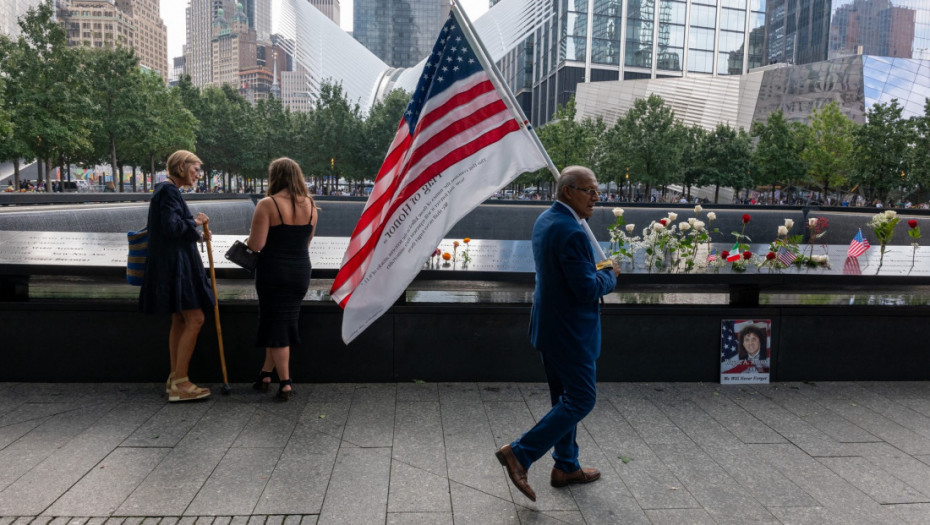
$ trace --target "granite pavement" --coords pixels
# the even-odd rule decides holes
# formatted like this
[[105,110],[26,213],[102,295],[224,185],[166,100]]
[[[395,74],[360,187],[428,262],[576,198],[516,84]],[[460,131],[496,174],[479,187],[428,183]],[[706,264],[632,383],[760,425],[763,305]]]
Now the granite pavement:
[[282,404],[244,384],[233,384],[231,396],[217,395],[203,402],[168,404],[161,384],[44,384],[0,383],[0,525],[298,525],[357,524],[930,524],[930,382],[844,382],[840,383],[787,383],[748,386],[690,383],[600,383],[597,406],[578,429],[582,465],[600,468],[603,477],[596,483],[559,489],[547,485],[551,460],[546,456],[530,469],[529,480],[539,498],[534,504],[514,489],[492,453],[518,436],[547,411],[548,393],[543,383],[296,384],[297,396]]

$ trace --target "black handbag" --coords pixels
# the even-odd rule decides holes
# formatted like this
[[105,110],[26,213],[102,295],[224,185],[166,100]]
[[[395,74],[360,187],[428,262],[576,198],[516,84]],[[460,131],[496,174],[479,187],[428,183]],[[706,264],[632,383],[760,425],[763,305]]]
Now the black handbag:
[[225,254],[225,258],[251,272],[255,270],[258,258],[258,253],[252,250],[244,243],[242,241],[236,240],[234,243]]

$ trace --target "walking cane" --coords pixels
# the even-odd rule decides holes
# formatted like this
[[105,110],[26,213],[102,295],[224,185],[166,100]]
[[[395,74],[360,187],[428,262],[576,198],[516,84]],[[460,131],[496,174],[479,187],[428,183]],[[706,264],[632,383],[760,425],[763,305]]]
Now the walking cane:
[[222,395],[229,395],[232,390],[228,382],[226,363],[224,352],[223,340],[218,303],[218,297],[211,238],[208,221],[203,223],[206,240],[211,281],[215,300],[214,305],[215,324],[218,338],[219,350],[223,380]]

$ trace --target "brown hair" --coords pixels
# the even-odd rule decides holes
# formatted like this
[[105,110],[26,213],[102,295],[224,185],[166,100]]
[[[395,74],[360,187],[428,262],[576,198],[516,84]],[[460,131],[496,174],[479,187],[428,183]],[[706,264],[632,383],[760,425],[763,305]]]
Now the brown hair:
[[283,190],[288,190],[293,208],[296,214],[296,205],[297,197],[302,196],[307,197],[310,201],[311,206],[315,209],[315,203],[313,199],[309,194],[301,168],[296,162],[289,158],[285,157],[281,157],[272,161],[269,166],[268,173],[269,186],[265,196],[271,196]]
[[167,167],[167,172],[169,176],[184,176],[184,170],[188,164],[201,163],[203,162],[192,152],[185,150],[177,150],[169,156],[166,163]]
[[741,329],[738,335],[738,359],[743,360],[748,358],[748,352],[743,345],[744,338],[750,333],[754,334],[757,338],[760,344],[759,359],[766,359],[769,357],[768,340],[766,330],[755,324],[750,324]]

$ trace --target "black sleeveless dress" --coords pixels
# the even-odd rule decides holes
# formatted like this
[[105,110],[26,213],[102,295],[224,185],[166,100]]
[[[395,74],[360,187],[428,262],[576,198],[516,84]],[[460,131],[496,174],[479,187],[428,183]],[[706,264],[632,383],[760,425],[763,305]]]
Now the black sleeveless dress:
[[255,277],[255,285],[259,300],[259,328],[254,346],[276,348],[300,344],[298,322],[301,304],[308,290],[310,282],[311,266],[309,256],[308,243],[313,231],[312,221],[314,213],[311,209],[310,223],[303,225],[292,225],[284,224],[276,200],[272,198],[283,224],[270,227],[266,243],[259,254]]

